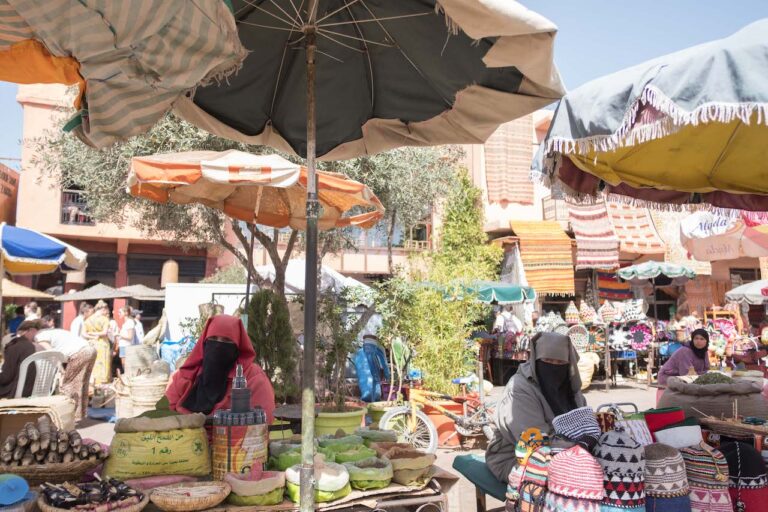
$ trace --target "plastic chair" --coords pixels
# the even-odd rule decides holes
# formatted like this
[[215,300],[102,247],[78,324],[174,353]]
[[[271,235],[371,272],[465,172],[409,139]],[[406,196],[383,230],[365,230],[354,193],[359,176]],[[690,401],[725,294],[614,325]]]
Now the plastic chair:
[[59,376],[63,369],[62,365],[67,359],[62,352],[51,350],[47,350],[34,353],[22,361],[19,371],[19,376],[16,389],[15,398],[22,398],[23,389],[27,377],[28,367],[34,363],[36,371],[36,375],[32,392],[31,397],[45,397],[52,396],[59,382]]

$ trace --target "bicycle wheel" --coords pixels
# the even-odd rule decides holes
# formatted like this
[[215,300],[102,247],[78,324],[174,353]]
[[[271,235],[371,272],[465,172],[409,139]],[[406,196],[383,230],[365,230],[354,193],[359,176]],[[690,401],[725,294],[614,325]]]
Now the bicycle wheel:
[[398,433],[398,441],[410,444],[416,448],[424,451],[427,453],[432,453],[436,452],[438,443],[438,436],[436,428],[426,414],[421,411],[416,411],[416,420],[413,432],[409,427],[411,412],[409,407],[405,406],[393,409],[385,413],[379,422],[379,428],[386,430],[392,430]]

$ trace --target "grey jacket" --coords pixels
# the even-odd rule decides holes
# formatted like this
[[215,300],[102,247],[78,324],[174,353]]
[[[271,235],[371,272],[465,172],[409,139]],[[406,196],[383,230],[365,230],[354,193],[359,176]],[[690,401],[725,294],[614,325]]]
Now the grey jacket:
[[[532,343],[530,360],[521,365],[517,372],[509,381],[500,400],[496,406],[496,412],[494,438],[490,441],[486,454],[486,463],[491,472],[501,481],[506,483],[510,472],[516,464],[515,447],[519,436],[526,430],[533,427],[539,428],[542,432],[552,434],[552,421],[555,416],[540,389],[535,374],[535,349]],[[572,388],[574,391],[576,407],[586,406],[586,401],[580,390],[581,382],[577,367],[578,355],[572,350],[570,375]]]

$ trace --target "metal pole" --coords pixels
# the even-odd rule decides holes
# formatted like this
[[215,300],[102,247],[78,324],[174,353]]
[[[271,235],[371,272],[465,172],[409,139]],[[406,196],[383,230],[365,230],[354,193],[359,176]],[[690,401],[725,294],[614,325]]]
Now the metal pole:
[[300,477],[300,511],[305,512],[314,511],[314,476],[313,472],[315,403],[315,359],[317,308],[317,293],[318,267],[317,262],[319,202],[318,203],[315,154],[316,150],[316,105],[315,86],[316,18],[317,0],[310,0],[308,4],[308,22],[304,28],[306,53],[307,93],[307,177],[305,284],[304,340],[302,383],[302,463]]
[[255,227],[253,223],[249,223],[250,233],[251,237],[249,246],[249,250],[247,259],[248,263],[247,274],[246,299],[245,304],[245,311],[247,312],[250,301],[251,284],[253,276],[252,273],[253,262],[253,258],[255,235]]

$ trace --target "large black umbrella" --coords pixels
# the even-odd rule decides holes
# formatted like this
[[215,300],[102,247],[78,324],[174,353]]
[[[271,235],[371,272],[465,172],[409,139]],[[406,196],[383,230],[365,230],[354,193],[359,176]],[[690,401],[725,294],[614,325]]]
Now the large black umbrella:
[[406,145],[417,146],[459,143],[483,143],[501,124],[545,106],[563,95],[564,89],[552,60],[555,26],[551,22],[513,1],[461,0],[236,0],[232,1],[241,41],[251,51],[238,75],[217,86],[203,87],[174,106],[182,117],[217,135],[255,144],[265,144],[306,157],[309,172],[307,210],[306,256],[305,339],[302,409],[303,464],[301,482],[301,510],[312,510],[314,491],[312,483],[317,266],[317,218],[318,212],[315,160],[352,158]]

